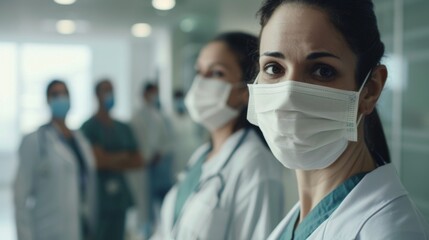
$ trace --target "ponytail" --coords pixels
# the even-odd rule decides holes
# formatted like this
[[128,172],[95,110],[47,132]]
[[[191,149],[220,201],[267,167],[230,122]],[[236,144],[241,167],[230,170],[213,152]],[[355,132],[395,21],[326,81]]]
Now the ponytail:
[[378,112],[375,108],[374,111],[365,118],[364,127],[365,136],[364,137],[368,148],[377,165],[381,166],[392,161],[391,160],[388,147],[387,142],[382,125]]

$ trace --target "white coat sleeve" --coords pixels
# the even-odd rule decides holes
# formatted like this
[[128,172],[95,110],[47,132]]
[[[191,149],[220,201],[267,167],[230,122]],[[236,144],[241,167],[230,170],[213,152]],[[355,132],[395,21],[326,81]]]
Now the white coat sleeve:
[[233,232],[229,239],[256,239],[254,240],[266,239],[272,231],[281,220],[283,218],[284,192],[282,184],[279,181],[267,179],[252,185],[246,193],[238,194],[242,197],[237,199],[233,222]]
[[14,183],[14,195],[15,215],[18,239],[21,240],[32,240],[34,236],[34,231],[32,219],[32,212],[31,206],[29,206],[32,196],[34,172],[34,162],[38,159],[40,155],[36,133],[28,136],[23,139],[19,149],[19,163],[17,172]]

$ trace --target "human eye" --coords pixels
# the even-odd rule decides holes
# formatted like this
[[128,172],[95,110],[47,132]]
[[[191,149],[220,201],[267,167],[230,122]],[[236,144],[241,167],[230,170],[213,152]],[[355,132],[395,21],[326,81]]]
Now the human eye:
[[223,78],[225,75],[224,71],[220,70],[212,70],[210,76],[213,78]]
[[275,77],[280,75],[284,73],[284,68],[280,65],[276,63],[269,63],[264,66],[263,70],[265,74],[271,77]]
[[312,69],[312,75],[318,80],[322,81],[326,81],[333,80],[337,75],[337,70],[333,67],[329,65],[325,64],[316,64]]

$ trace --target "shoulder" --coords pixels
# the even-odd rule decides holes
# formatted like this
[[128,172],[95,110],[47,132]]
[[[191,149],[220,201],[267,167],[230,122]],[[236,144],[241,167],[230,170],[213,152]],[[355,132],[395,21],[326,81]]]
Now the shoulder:
[[256,133],[251,130],[245,140],[239,148],[234,159],[231,164],[234,172],[233,174],[241,177],[242,181],[246,182],[249,181],[247,185],[252,185],[251,182],[253,182],[253,185],[268,181],[281,182],[283,181],[283,176],[284,168],[273,155],[268,147],[264,145]]
[[[417,237],[420,236],[425,236],[424,229],[428,229],[425,222],[406,191],[402,185],[393,165],[388,164],[378,168],[367,174],[355,188],[351,191],[340,205],[331,216],[328,226],[329,233],[338,236],[361,236],[357,239],[427,239]],[[417,236],[416,238],[403,237],[408,234]]]
[[139,110],[135,110],[132,115],[131,120],[132,121],[140,120],[140,119],[144,118],[144,110],[142,109],[137,109]]
[[40,129],[37,130],[31,133],[27,134],[22,137],[21,143],[21,147],[28,146],[30,144],[32,144],[38,142],[39,135],[40,133]]
[[52,131],[52,129],[48,124],[40,126],[37,130],[36,130],[23,136],[21,143],[23,144],[26,143],[30,143],[42,141],[44,141],[47,139],[40,139],[42,138],[46,138],[46,134],[51,131]]
[[115,126],[119,128],[130,129],[130,125],[129,124],[119,120],[114,119],[113,121]]
[[359,234],[360,239],[429,239],[429,226],[420,213],[414,204],[408,196],[407,194],[392,201],[379,211],[368,219],[363,226]]
[[91,129],[93,125],[94,126],[96,123],[96,119],[93,117],[91,117],[82,124],[81,129],[84,131]]
[[51,141],[49,136],[48,138],[48,132],[50,129],[45,125],[34,131],[32,132],[23,136],[19,147],[19,153],[20,157],[27,156],[31,157],[35,152],[36,151],[40,151],[40,146],[43,146],[40,144],[44,144],[48,141]]
[[189,161],[188,162],[187,166],[191,166],[195,164],[202,155],[210,148],[210,144],[208,143],[206,143],[202,145],[195,150],[190,157]]

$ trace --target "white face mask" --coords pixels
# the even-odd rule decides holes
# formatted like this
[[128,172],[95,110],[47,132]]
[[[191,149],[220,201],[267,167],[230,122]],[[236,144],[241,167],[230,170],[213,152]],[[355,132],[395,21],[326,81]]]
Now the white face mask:
[[185,104],[192,119],[196,122],[201,124],[211,132],[221,127],[234,118],[238,116],[239,111],[228,106],[227,103],[232,87],[232,85],[228,82],[215,79],[205,79],[197,74],[192,85],[185,98]]
[[349,141],[357,141],[357,129],[360,119],[356,123],[360,93],[370,74],[368,74],[359,92],[337,89],[289,80],[274,84],[257,84],[249,85],[249,104],[247,117],[250,122],[260,127],[269,146],[274,155],[285,167],[294,169],[310,170],[328,168],[345,150]]

